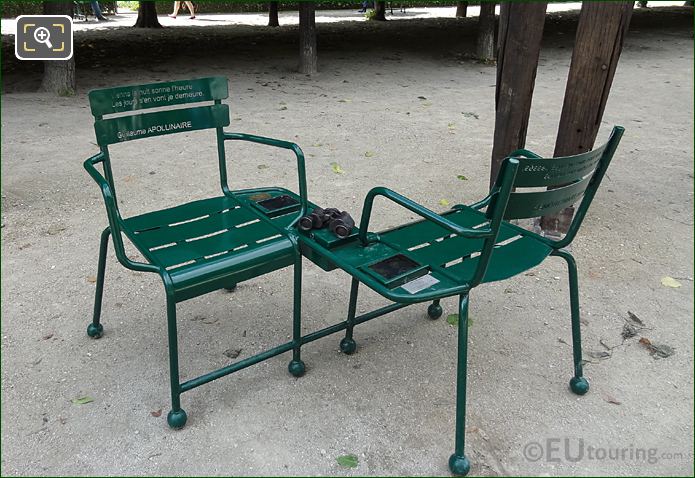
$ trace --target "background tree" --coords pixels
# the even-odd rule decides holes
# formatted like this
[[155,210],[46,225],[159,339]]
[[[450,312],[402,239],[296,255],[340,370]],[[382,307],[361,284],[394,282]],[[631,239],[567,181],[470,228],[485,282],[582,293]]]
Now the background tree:
[[[578,24],[555,147],[554,157],[581,154],[592,149],[601,124],[602,118],[631,18],[634,4],[632,1],[622,2],[583,2]],[[574,207],[569,207],[557,214],[541,217],[541,227],[547,234],[558,236],[567,231],[574,215]]]
[[547,2],[501,2],[498,51],[497,56],[497,75],[495,99],[496,110],[495,117],[494,140],[492,153],[490,185],[494,183],[504,157],[513,151],[524,147],[532,100],[544,26]]
[[[73,55],[69,60],[49,61],[44,61],[44,73],[41,86],[41,90],[47,91],[66,96],[74,94],[76,89],[75,66],[75,48],[73,44]],[[65,2],[43,1],[43,13],[47,15],[67,15],[72,17],[73,13],[73,1]]]
[[384,1],[375,1],[375,10],[373,19],[379,21],[386,21],[385,15],[386,11],[386,2]]
[[134,27],[141,28],[162,28],[162,26],[159,22],[157,16],[155,1],[139,1],[138,16]]
[[468,2],[466,1],[460,1],[457,3],[456,18],[465,18],[467,15]]
[[317,72],[317,42],[315,20],[315,2],[301,1],[298,6],[299,10],[299,37],[300,51],[299,72],[305,74],[312,74]]
[[278,7],[278,1],[271,1],[269,4],[269,21],[268,26],[275,27],[279,26]]
[[478,24],[478,32],[476,50],[476,55],[479,60],[487,62],[492,62],[495,58],[495,2],[481,2],[480,7],[480,14]]

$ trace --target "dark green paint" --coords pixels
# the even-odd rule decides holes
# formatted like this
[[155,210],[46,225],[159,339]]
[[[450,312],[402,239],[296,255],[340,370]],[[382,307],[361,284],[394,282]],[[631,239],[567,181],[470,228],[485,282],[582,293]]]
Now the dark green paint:
[[155,136],[213,128],[220,128],[229,125],[229,112],[228,105],[216,105],[181,109],[119,117],[108,119],[96,120],[94,126],[98,144],[104,146],[116,143]]
[[140,110],[144,109],[226,99],[228,95],[228,80],[224,77],[210,77],[206,78],[169,82],[128,86],[94,90],[89,93],[89,97],[92,114],[97,117],[109,114]]

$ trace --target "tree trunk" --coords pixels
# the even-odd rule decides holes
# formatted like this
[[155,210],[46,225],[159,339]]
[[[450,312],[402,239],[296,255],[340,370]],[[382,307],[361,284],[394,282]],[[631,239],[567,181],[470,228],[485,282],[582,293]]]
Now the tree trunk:
[[465,18],[467,15],[468,2],[466,1],[460,1],[457,3],[456,18]]
[[315,2],[309,2],[301,1],[299,4],[299,33],[300,53],[299,72],[305,74],[313,74],[317,72],[317,44],[315,20]]
[[139,1],[138,16],[134,27],[141,28],[162,28],[162,26],[159,22],[157,16],[155,1]]
[[493,61],[495,57],[494,45],[495,21],[495,2],[481,2],[480,9],[480,14],[478,24],[477,46],[476,55],[479,60],[487,62]]
[[[630,1],[624,2],[584,2],[581,10],[567,83],[554,153],[555,157],[580,154],[592,149],[599,130],[606,103],[623,46],[623,41],[628,29],[632,13],[634,2]],[[570,206],[556,215],[544,216],[541,220],[541,227],[548,233],[556,235],[567,232],[574,213],[574,208]]]
[[491,162],[490,185],[494,183],[503,158],[514,150],[524,147],[536,73],[542,38],[547,3],[524,3],[502,2],[501,7],[497,61],[496,106],[494,140]]
[[384,1],[375,1],[375,14],[373,18],[374,20],[381,21],[386,21],[385,15],[386,11],[386,2]]
[[269,21],[268,26],[273,27],[279,27],[278,6],[278,1],[271,1],[269,5]]
[[[75,92],[76,86],[75,63],[75,48],[73,44],[73,56],[68,60],[44,61],[44,73],[40,90],[51,92],[63,96],[72,96]],[[43,1],[43,13],[47,15],[67,15],[72,17],[73,11],[73,2],[61,2]]]

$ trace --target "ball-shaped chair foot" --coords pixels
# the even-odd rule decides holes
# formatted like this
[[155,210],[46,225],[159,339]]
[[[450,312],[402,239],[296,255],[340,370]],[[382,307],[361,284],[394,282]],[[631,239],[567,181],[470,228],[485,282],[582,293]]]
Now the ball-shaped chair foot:
[[305,374],[306,368],[304,362],[300,360],[291,360],[288,366],[289,373],[295,377],[300,377]]
[[587,380],[583,377],[573,377],[569,383],[570,388],[572,392],[578,395],[583,395],[587,393],[589,389],[589,384]]
[[102,337],[103,333],[103,325],[99,324],[90,323],[88,326],[87,331],[88,336],[95,339]]

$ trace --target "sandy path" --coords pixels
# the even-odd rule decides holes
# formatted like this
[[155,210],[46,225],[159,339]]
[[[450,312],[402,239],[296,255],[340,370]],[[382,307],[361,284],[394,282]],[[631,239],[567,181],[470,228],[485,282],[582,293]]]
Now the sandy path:
[[[444,321],[428,322],[421,307],[412,307],[356,329],[360,352],[347,358],[337,351],[338,336],[311,344],[303,351],[309,374],[298,381],[287,376],[285,355],[182,396],[190,421],[182,432],[169,431],[164,420],[169,405],[163,293],[158,278],[123,270],[110,253],[104,308],[105,337],[96,342],[84,334],[91,312],[99,233],[106,219],[97,188],[82,169],[81,161],[96,150],[85,92],[94,87],[218,74],[230,77],[232,129],[296,140],[306,151],[310,196],[319,203],[341,206],[359,218],[363,196],[375,184],[389,186],[439,211],[439,201],[470,202],[485,195],[494,115],[495,69],[464,59],[473,47],[471,21],[435,19],[376,27],[366,23],[322,27],[320,74],[310,78],[294,73],[296,27],[267,30],[249,26],[230,30],[185,28],[135,34],[83,32],[79,38],[79,92],[74,98],[57,98],[26,92],[38,84],[40,73],[6,64],[2,110],[2,475],[60,474],[363,475],[447,475],[446,461],[453,446],[454,378],[456,331]],[[611,359],[587,358],[592,391],[580,399],[567,391],[571,360],[566,273],[561,262],[551,260],[530,275],[478,288],[472,298],[468,431],[468,452],[475,475],[684,475],[692,472],[692,451],[693,444],[693,66],[692,10],[671,13],[636,12],[598,137],[604,140],[613,124],[623,124],[628,131],[573,250],[579,262],[585,352],[596,354],[619,343],[627,310],[637,314],[649,327],[641,335],[675,348],[675,355],[656,361],[634,338],[613,350]],[[289,271],[281,271],[241,285],[234,294],[214,294],[180,304],[181,363],[185,379],[228,362],[224,350],[241,347],[241,358],[287,339],[290,329]],[[114,149],[114,165],[124,214],[137,213],[216,194],[216,161],[210,133],[202,132],[132,143]],[[527,146],[545,155],[552,151],[571,52],[570,14],[550,18],[538,75]],[[342,320],[347,302],[348,278],[339,272],[328,274],[306,264],[304,311],[307,331]],[[292,158],[264,149],[230,148],[233,176],[239,187],[262,184],[295,186]],[[522,454],[527,443],[569,437],[594,447],[656,449],[657,459],[528,461]],[[396,224],[410,218],[403,211],[383,205],[384,216],[373,227]],[[338,468],[334,458],[345,453],[356,453],[361,461],[354,473]],[[363,311],[383,301],[365,292],[358,307]],[[684,286],[675,290],[659,284],[663,275],[677,278]],[[95,402],[77,407],[69,401],[86,394]],[[338,162],[346,174],[334,174],[330,163]],[[454,309],[454,300],[445,301],[445,315]]]

